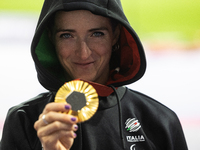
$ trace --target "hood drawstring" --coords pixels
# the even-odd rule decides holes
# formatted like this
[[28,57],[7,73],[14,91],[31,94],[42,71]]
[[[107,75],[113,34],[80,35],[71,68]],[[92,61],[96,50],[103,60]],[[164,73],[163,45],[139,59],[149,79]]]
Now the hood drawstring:
[[123,149],[125,150],[125,144],[122,128],[122,110],[119,96],[117,92],[117,91],[113,85],[109,85],[113,90],[115,92],[117,100],[118,106],[119,118],[119,122],[120,136],[122,143]]

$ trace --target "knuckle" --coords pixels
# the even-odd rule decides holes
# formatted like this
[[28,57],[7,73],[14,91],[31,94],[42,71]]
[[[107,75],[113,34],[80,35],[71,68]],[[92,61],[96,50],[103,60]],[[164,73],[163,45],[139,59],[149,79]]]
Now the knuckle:
[[50,112],[46,114],[46,117],[45,117],[48,122],[53,122],[55,119],[55,113],[54,112]]
[[34,129],[37,130],[38,128],[38,122],[37,120],[34,124]]
[[61,123],[57,121],[56,120],[53,124],[54,129],[59,129],[61,125]]
[[42,133],[39,129],[37,132],[37,135],[39,138],[42,137],[43,134]]
[[40,114],[38,118],[38,121],[41,117],[42,119],[43,114]]
[[51,109],[51,104],[50,103],[45,106],[45,109],[48,113]]

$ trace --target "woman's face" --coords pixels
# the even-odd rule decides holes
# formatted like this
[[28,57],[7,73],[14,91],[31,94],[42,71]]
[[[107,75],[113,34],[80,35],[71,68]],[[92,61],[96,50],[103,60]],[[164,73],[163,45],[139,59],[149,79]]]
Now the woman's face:
[[77,11],[64,12],[66,11],[57,12],[55,19],[55,24],[53,30],[53,40],[59,60],[61,64],[67,73],[74,79],[78,78],[99,83],[102,84],[106,84],[109,74],[109,63],[111,56],[112,50],[112,46],[117,42],[119,34],[119,29],[117,28],[113,31],[110,19],[105,17],[92,14],[90,11],[82,10],[75,10]]

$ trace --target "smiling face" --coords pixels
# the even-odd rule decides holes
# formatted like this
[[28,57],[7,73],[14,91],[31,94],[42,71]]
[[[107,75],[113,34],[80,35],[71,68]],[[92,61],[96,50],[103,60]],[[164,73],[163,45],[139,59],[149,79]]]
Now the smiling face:
[[104,85],[106,83],[109,75],[109,63],[111,56],[112,50],[112,46],[118,41],[119,31],[118,27],[114,32],[113,30],[110,19],[105,17],[92,14],[90,11],[82,10],[77,10],[75,11],[71,11],[67,12],[63,11],[57,12],[55,16],[55,24],[53,28],[53,33],[51,37],[55,46],[58,57],[61,64],[65,70],[68,75],[73,79],[77,79],[78,78],[99,83]]

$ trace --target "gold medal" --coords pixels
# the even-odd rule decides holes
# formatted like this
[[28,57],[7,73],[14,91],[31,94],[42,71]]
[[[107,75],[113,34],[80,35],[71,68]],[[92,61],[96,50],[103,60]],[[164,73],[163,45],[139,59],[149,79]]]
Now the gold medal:
[[96,113],[99,103],[98,95],[96,91],[93,87],[93,86],[86,82],[79,80],[75,80],[66,83],[60,88],[56,94],[55,98],[55,102],[60,103],[69,103],[72,107],[68,114],[70,114],[75,116],[78,118],[78,122],[83,122],[89,119]]

